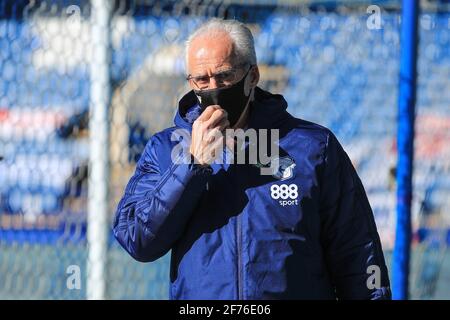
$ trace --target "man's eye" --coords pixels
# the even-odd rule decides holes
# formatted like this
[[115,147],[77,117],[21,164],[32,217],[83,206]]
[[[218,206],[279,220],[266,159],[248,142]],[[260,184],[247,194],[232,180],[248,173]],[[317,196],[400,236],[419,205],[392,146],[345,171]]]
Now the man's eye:
[[216,80],[223,82],[230,81],[234,80],[233,79],[234,73],[231,71],[224,71],[226,72],[222,72],[216,75]]
[[209,78],[207,77],[195,77],[194,79],[196,83],[207,83],[209,82]]

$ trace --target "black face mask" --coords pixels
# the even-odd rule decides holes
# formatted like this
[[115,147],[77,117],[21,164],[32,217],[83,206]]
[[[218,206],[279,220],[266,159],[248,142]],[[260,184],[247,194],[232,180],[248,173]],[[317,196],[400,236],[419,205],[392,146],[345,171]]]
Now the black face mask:
[[194,90],[195,94],[196,94],[203,111],[205,108],[211,105],[218,105],[224,109],[228,114],[228,120],[230,123],[231,128],[236,124],[245,108],[250,97],[250,93],[247,97],[244,92],[245,80],[251,68],[250,68],[242,79],[238,82],[230,86],[206,90]]

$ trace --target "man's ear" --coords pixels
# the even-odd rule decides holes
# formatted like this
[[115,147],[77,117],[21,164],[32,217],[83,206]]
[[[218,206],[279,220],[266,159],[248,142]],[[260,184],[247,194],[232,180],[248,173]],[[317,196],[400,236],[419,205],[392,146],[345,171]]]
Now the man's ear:
[[244,91],[245,95],[246,95],[250,94],[252,89],[254,89],[257,85],[259,81],[260,76],[258,66],[256,65],[253,67],[252,67],[248,74],[246,79],[245,80],[245,87]]
[[260,76],[259,69],[257,65],[255,65],[250,72],[250,86],[252,87],[256,87],[259,82]]

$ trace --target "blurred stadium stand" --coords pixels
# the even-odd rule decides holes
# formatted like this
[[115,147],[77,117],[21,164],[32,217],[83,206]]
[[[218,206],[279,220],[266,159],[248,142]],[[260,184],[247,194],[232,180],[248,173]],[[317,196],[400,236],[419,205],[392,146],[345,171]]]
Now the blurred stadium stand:
[[[349,154],[366,188],[387,256],[393,246],[395,225],[395,205],[396,123],[399,56],[399,1],[308,1],[293,6],[291,1],[263,1],[247,6],[242,0],[228,3],[196,1],[116,1],[111,27],[111,80],[113,87],[110,112],[111,138],[111,219],[118,200],[149,137],[154,133],[172,124],[177,98],[185,92],[183,42],[201,22],[212,16],[236,18],[247,23],[254,33],[262,80],[261,87],[284,94],[293,115],[319,123],[333,130]],[[84,268],[86,263],[86,214],[88,135],[96,129],[89,127],[89,1],[0,1],[0,165],[0,298],[82,299],[86,297],[85,286],[80,290],[67,290],[65,283],[67,265],[76,264]],[[413,298],[449,298],[450,262],[447,246],[450,240],[450,13],[448,1],[423,1],[420,32],[418,92],[416,129],[413,221],[415,233],[413,259]],[[168,256],[153,264],[140,264],[131,260],[111,237],[108,255],[108,298],[168,298]],[[369,15],[366,11],[368,4],[378,4],[381,8],[382,28],[369,30],[366,24]],[[66,16],[68,8],[80,8],[79,19],[75,21]]]

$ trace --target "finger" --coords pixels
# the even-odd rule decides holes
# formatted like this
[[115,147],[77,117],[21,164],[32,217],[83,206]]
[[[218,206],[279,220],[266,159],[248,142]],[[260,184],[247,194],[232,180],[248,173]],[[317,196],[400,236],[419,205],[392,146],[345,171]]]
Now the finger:
[[227,118],[223,118],[217,125],[216,128],[218,128],[222,133],[226,128],[227,130],[230,126],[230,123]]
[[223,136],[220,136],[217,140],[210,144],[205,148],[203,149],[202,158],[203,162],[210,164],[211,163],[217,158],[222,155],[223,151]]
[[231,151],[234,151],[236,142],[235,141],[234,137],[232,136],[226,136],[225,139],[225,144],[227,148]]
[[206,108],[205,109],[197,119],[197,120],[204,121],[208,120],[214,112],[215,111],[218,109],[221,109],[221,107],[217,105],[211,105]]
[[204,122],[206,127],[208,128],[212,128],[217,126],[222,120],[227,118],[227,112],[223,109],[219,109],[215,110],[209,119]]
[[204,136],[203,142],[205,145],[206,146],[210,144],[218,139],[223,136],[222,132],[218,129],[220,128],[215,127],[215,128],[207,130]]

